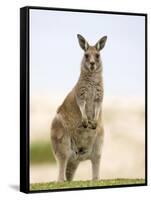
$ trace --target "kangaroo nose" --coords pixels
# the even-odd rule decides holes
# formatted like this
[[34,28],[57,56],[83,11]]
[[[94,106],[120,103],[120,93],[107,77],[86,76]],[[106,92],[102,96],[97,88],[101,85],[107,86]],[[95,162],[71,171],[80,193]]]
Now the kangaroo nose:
[[95,63],[96,62],[92,61],[90,62],[91,66],[94,66]]
[[94,69],[94,66],[95,62],[90,62],[90,68],[93,72]]

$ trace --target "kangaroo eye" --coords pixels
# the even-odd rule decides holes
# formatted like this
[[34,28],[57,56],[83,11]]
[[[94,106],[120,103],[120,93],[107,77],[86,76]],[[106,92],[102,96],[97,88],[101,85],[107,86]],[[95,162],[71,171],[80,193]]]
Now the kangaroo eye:
[[96,59],[99,59],[100,56],[101,55],[97,54],[95,55]]
[[85,54],[85,58],[88,59],[89,57],[89,55],[87,54]]

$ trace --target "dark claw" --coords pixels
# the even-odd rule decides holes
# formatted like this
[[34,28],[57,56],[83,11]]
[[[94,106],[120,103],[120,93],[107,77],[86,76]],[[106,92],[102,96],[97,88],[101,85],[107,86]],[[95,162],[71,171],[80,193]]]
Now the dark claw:
[[97,125],[95,124],[93,124],[92,127],[92,129],[96,129]]
[[83,123],[83,127],[86,128],[87,128],[88,125],[85,123]]
[[87,120],[83,120],[82,123],[83,127],[86,128],[88,127],[88,121]]
[[98,124],[94,121],[89,121],[90,127],[92,129],[96,129],[97,125]]

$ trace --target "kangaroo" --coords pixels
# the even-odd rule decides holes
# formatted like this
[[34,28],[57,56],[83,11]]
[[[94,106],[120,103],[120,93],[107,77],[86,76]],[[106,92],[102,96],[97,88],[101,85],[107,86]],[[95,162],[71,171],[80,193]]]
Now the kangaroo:
[[80,162],[86,160],[90,160],[92,164],[92,180],[99,180],[100,159],[101,157],[102,147],[104,135],[102,116],[103,89],[102,67],[102,63],[100,54],[100,50],[102,50],[105,45],[107,38],[107,36],[102,37],[94,46],[90,46],[84,37],[79,34],[77,35],[80,47],[84,50],[84,55],[81,64],[81,71],[79,79],[77,83],[72,90],[67,96],[60,107],[57,110],[56,116],[54,118],[51,125],[51,139],[53,151],[59,166],[58,182],[65,181],[65,176],[67,181],[73,180],[74,175],[77,168]]

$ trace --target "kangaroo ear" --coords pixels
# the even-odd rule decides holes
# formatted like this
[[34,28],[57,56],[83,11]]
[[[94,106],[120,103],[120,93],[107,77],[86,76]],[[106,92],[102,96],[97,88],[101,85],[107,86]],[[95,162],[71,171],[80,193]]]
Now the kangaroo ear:
[[85,39],[84,37],[79,34],[77,34],[78,40],[81,47],[85,52],[89,47],[89,44],[88,43]]
[[107,38],[107,36],[102,37],[95,45],[95,48],[99,51],[104,48]]

